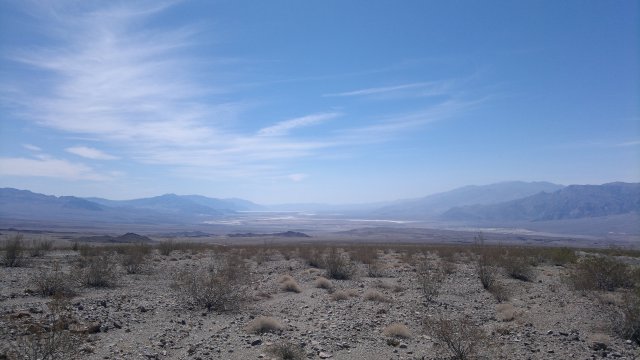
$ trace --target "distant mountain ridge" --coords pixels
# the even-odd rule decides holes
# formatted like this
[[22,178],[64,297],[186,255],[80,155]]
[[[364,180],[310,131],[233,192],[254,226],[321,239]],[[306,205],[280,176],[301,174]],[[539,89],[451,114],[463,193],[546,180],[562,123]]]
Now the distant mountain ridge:
[[33,222],[81,222],[107,224],[111,223],[132,224],[177,224],[200,223],[203,217],[217,217],[252,208],[260,208],[260,206],[245,200],[239,199],[222,200],[195,195],[183,196],[172,194],[167,194],[155,197],[129,200],[111,200],[99,198],[81,198],[73,196],[56,196],[39,194],[30,191],[3,187],[0,191],[0,218],[10,225],[11,220],[21,220]]
[[99,198],[86,198],[86,200],[106,206],[113,207],[119,207],[145,209],[173,213],[179,212],[195,214],[218,215],[231,212],[262,209],[262,206],[243,199],[223,199],[211,198],[199,195],[187,195],[165,194],[155,197],[134,199],[130,200],[110,200]]
[[[633,219],[640,218],[640,183],[612,183],[600,185],[575,185],[565,186],[542,182],[506,182],[479,186],[469,186],[417,199],[380,203],[331,206],[318,204],[306,204],[317,209],[319,217],[304,211],[288,215],[292,222],[321,220],[370,221],[396,220],[401,219],[422,222],[431,226],[462,226],[534,228],[538,230],[553,229],[577,233],[589,226],[589,232],[640,234],[640,222]],[[204,196],[167,194],[154,197],[129,200],[114,200],[45,195],[11,188],[2,188],[0,192],[0,226],[10,228],[20,225],[51,228],[71,224],[85,228],[124,226],[171,233],[197,230],[196,234],[221,233],[239,224],[248,226],[247,230],[262,233],[261,225],[269,229],[271,215],[242,213],[256,211],[286,211],[253,203],[247,200],[209,198]],[[285,206],[299,210],[306,206],[293,204]],[[279,214],[276,218],[280,222],[283,218]]]
[[447,220],[468,221],[480,220],[485,221],[540,221],[574,219],[608,216],[632,213],[640,213],[640,183],[628,183],[617,182],[600,185],[571,185],[551,193],[540,193],[523,198],[497,204],[454,207],[443,213],[442,218]]
[[409,218],[418,219],[436,216],[452,208],[470,205],[482,205],[498,203],[522,198],[543,192],[553,192],[564,188],[564,186],[547,182],[533,182],[511,181],[485,185],[471,185],[417,199],[402,200],[390,205],[374,210],[373,214],[398,218]]

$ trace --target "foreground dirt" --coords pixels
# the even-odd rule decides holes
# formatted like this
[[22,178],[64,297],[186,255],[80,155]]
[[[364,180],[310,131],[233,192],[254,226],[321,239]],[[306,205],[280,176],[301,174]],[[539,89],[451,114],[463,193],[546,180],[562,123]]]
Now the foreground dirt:
[[[487,359],[585,359],[600,358],[639,359],[640,351],[635,343],[614,337],[610,328],[611,313],[609,303],[616,301],[616,293],[580,292],[572,290],[565,279],[567,268],[542,264],[534,268],[534,280],[526,282],[499,275],[499,282],[510,292],[507,305],[499,304],[492,294],[483,289],[477,276],[474,263],[466,256],[454,256],[452,272],[445,276],[438,295],[428,303],[421,292],[417,268],[422,263],[429,263],[436,267],[444,264],[433,255],[425,259],[418,256],[411,258],[392,251],[381,255],[382,277],[368,277],[365,265],[359,264],[358,275],[350,280],[331,280],[333,290],[317,288],[314,280],[325,274],[324,270],[310,267],[305,261],[295,257],[287,258],[275,251],[245,260],[250,270],[247,300],[238,312],[222,313],[194,307],[185,300],[184,293],[173,285],[179,271],[202,269],[216,263],[218,256],[211,251],[198,253],[175,251],[167,257],[156,252],[148,257],[142,273],[130,275],[118,266],[116,286],[109,288],[78,287],[69,304],[78,334],[83,334],[82,342],[76,344],[76,359],[257,359],[274,357],[266,350],[273,344],[286,341],[302,346],[308,359],[443,359],[451,356],[443,343],[423,331],[424,318],[467,318],[485,334],[484,339],[478,338],[478,356]],[[40,258],[32,258],[25,267],[0,269],[0,352],[10,353],[24,329],[20,326],[47,314],[50,299],[36,294],[33,279],[57,264],[65,274],[76,271],[73,264],[80,256],[74,251],[53,251]],[[284,329],[272,333],[254,334],[247,329],[248,324],[260,316],[273,317]],[[382,332],[393,323],[403,323],[409,329],[410,337],[392,341]],[[284,275],[290,275],[299,285],[300,293],[282,291],[279,280]],[[366,300],[367,291],[378,291],[387,301]],[[345,300],[334,300],[333,294],[343,289],[351,295]]]

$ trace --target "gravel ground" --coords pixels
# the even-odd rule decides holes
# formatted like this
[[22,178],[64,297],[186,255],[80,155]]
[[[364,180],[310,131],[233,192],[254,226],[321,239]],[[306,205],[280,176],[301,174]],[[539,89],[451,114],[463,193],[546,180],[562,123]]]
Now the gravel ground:
[[[311,267],[299,258],[286,259],[278,252],[245,260],[251,274],[244,284],[249,291],[239,311],[221,313],[192,306],[185,299],[184,291],[174,287],[176,274],[185,270],[205,269],[219,258],[211,252],[193,253],[175,250],[170,256],[149,255],[141,274],[128,274],[118,265],[116,286],[105,288],[76,287],[77,295],[70,299],[69,307],[74,320],[69,329],[82,336],[81,341],[73,344],[77,354],[61,358],[92,359],[269,359],[274,357],[267,350],[274,344],[287,341],[301,346],[308,359],[443,359],[452,356],[443,343],[423,330],[423,319],[465,318],[485,336],[477,336],[479,358],[489,359],[585,359],[600,358],[639,359],[640,351],[636,344],[613,336],[610,328],[611,306],[621,294],[573,291],[565,279],[568,269],[559,266],[541,265],[534,269],[534,280],[526,282],[499,275],[499,282],[509,291],[510,299],[506,304],[499,304],[491,294],[483,289],[472,262],[464,256],[456,257],[453,272],[445,276],[438,295],[428,302],[424,299],[419,284],[416,263],[407,263],[406,257],[392,251],[381,255],[382,277],[368,277],[364,264],[358,264],[357,276],[350,280],[331,280],[332,290],[317,288],[314,282],[325,271]],[[56,263],[65,274],[78,273],[73,264],[80,257],[75,251],[53,251],[40,258],[31,258],[23,268],[0,268],[0,360],[18,346],[15,341],[30,330],[26,327],[47,315],[49,298],[38,296],[33,280]],[[283,328],[273,333],[255,334],[246,329],[249,323],[261,316],[273,317]],[[392,340],[382,332],[393,323],[405,324],[411,336]],[[290,275],[300,287],[300,293],[282,291],[279,279],[284,275]],[[367,291],[378,291],[387,301],[366,300]],[[351,294],[346,300],[335,301],[332,294],[343,290]],[[441,262],[433,256],[417,263],[430,263],[435,269]]]

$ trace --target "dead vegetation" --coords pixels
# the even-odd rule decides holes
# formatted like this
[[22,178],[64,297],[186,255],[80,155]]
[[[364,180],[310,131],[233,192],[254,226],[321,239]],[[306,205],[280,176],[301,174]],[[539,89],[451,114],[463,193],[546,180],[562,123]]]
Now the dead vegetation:
[[80,351],[79,346],[83,341],[82,335],[71,330],[70,326],[77,321],[73,316],[68,300],[63,297],[56,297],[47,303],[46,310],[38,317],[25,317],[26,321],[18,321],[12,324],[20,335],[10,346],[7,356],[10,359],[43,360],[50,360],[67,359],[76,354]]
[[405,324],[401,323],[394,323],[387,326],[383,331],[383,335],[387,337],[396,338],[407,339],[411,338],[411,333],[409,329]]
[[281,341],[269,347],[268,352],[270,354],[274,357],[279,360],[302,360],[306,358],[306,355],[303,349],[299,346],[295,344],[288,341]]
[[23,257],[24,249],[23,240],[23,236],[20,234],[14,235],[16,236],[11,237],[4,242],[3,251],[3,262],[6,267],[18,267],[22,265],[24,260]]
[[247,332],[251,333],[260,334],[272,332],[273,333],[279,332],[283,330],[283,327],[279,321],[272,317],[261,316],[261,317],[256,318],[249,323],[246,327]]
[[482,345],[485,335],[481,328],[475,324],[467,317],[451,318],[437,317],[439,318],[432,318],[426,317],[423,322],[424,331],[442,343],[450,353],[453,359],[460,360],[474,359],[478,357],[479,349]]
[[223,257],[216,259],[212,259],[208,266],[197,270],[186,270],[177,274],[175,278],[175,287],[184,298],[186,302],[198,307],[207,309],[209,311],[237,311],[247,299],[249,273],[243,260],[233,257]]

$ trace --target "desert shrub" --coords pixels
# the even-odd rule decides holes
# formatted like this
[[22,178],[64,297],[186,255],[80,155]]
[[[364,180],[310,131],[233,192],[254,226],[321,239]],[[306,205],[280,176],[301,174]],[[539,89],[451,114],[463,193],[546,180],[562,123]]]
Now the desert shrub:
[[630,280],[634,283],[636,288],[640,288],[640,267],[630,267],[629,270],[630,276]]
[[392,300],[383,294],[375,290],[369,289],[363,294],[364,299],[369,301],[380,302],[391,302]]
[[23,236],[20,234],[18,234],[6,240],[4,248],[3,262],[6,267],[17,267],[22,265],[23,261],[23,251],[24,253]]
[[509,300],[510,296],[509,291],[504,285],[498,282],[493,282],[489,288],[488,287],[487,291],[492,294],[499,304],[500,303],[501,303]]
[[385,275],[384,272],[384,268],[382,262],[378,259],[376,259],[376,260],[370,263],[366,264],[366,266],[367,276],[372,277],[382,277]]
[[69,359],[78,352],[79,345],[84,341],[80,336],[69,331],[68,328],[69,324],[74,321],[70,307],[67,300],[63,298],[55,298],[47,304],[49,310],[39,319],[33,318],[23,325],[18,333],[21,334],[14,343],[10,344],[9,359],[42,360],[50,360]]
[[346,291],[338,290],[340,291],[336,291],[333,293],[331,295],[332,300],[337,301],[349,300],[350,296]]
[[332,288],[332,284],[330,280],[329,280],[324,277],[318,277],[315,281],[315,286],[318,288],[326,289],[328,290]]
[[288,280],[282,283],[281,284],[281,290],[288,292],[292,292],[299,293],[302,291],[300,287],[296,281],[294,280]]
[[450,275],[455,273],[457,269],[455,262],[446,260],[444,260],[440,262],[441,268],[443,273],[447,275]]
[[62,272],[57,263],[54,263],[52,271],[43,270],[38,274],[32,278],[32,282],[35,286],[39,294],[44,297],[53,296],[70,297],[74,295],[71,276]]
[[279,321],[272,317],[266,317],[262,316],[254,319],[245,327],[246,331],[257,334],[268,333],[270,332],[273,333],[281,331],[283,327]]
[[481,328],[465,317],[453,319],[439,318],[434,319],[427,317],[423,322],[423,326],[426,333],[445,345],[451,354],[453,359],[460,360],[465,360],[477,357],[479,347],[485,335]]
[[104,252],[99,255],[85,257],[80,260],[77,265],[79,271],[77,274],[79,280],[82,285],[92,287],[110,287],[115,285],[117,276],[115,262],[112,254],[108,252]]
[[516,310],[514,306],[512,304],[508,303],[501,303],[503,304],[498,304],[496,307],[496,311],[497,319],[501,321],[506,322],[514,320],[516,315]]
[[42,256],[53,248],[53,242],[50,240],[37,240],[33,239],[28,249],[29,255],[29,256],[34,257],[40,257]]
[[640,344],[640,288],[636,288],[635,291],[625,294],[620,305],[616,310],[612,318],[613,320],[613,328],[616,333],[625,339],[628,339],[634,341],[638,344]]
[[496,272],[495,268],[491,263],[488,257],[484,254],[480,256],[476,265],[476,270],[479,278],[484,289],[490,289],[496,280]]
[[80,244],[78,250],[81,256],[85,258],[95,256],[97,256],[109,251],[104,247],[98,246],[94,246],[84,243],[85,244]]
[[401,323],[394,323],[387,326],[383,331],[383,335],[387,337],[398,338],[402,338],[406,339],[411,337],[411,333],[407,326]]
[[362,246],[354,248],[350,251],[350,255],[352,260],[360,262],[366,266],[367,276],[372,277],[380,277],[384,276],[382,263],[379,258],[378,253],[378,249],[374,247],[370,246]]
[[328,278],[340,280],[345,280],[349,279],[353,277],[355,273],[355,269],[353,263],[335,248],[331,248],[326,257],[324,263],[324,265]]
[[322,267],[324,262],[322,257],[322,253],[318,249],[307,246],[304,246],[299,249],[299,254],[300,258],[306,262],[310,266],[318,268]]
[[427,266],[423,266],[418,268],[418,282],[420,287],[420,291],[422,295],[427,302],[432,302],[437,296],[442,286],[443,279],[443,275],[440,271],[436,270],[431,270],[426,267]]
[[500,258],[500,265],[506,272],[512,278],[524,281],[530,281],[534,278],[534,274],[533,269],[530,263],[530,259],[526,257],[522,256],[512,255],[507,254]]
[[358,292],[354,289],[349,289],[347,290],[339,290],[332,293],[331,296],[332,300],[336,301],[340,301],[347,300],[353,297],[357,297],[358,296]]
[[141,272],[145,263],[146,257],[151,251],[151,247],[143,243],[132,245],[125,248],[123,256],[121,260],[121,264],[125,269],[128,274],[136,274]]
[[283,275],[278,278],[278,283],[282,284],[283,283],[289,281],[294,281],[293,277],[292,277],[289,275]]
[[279,360],[301,360],[306,359],[306,355],[303,349],[299,346],[290,342],[285,341],[274,344],[268,348],[267,352],[274,357]]
[[399,292],[403,290],[403,288],[398,284],[392,284],[385,281],[379,280],[378,280],[373,283],[373,285],[377,288],[389,290],[393,290],[395,292]]
[[566,247],[559,248],[554,248],[549,250],[549,260],[551,264],[559,266],[564,266],[570,264],[576,263],[578,258],[574,250]]
[[219,264],[211,264],[209,267],[196,270],[186,270],[176,275],[175,280],[175,286],[185,298],[185,300],[195,306],[206,308],[209,311],[230,311],[237,310],[246,299],[247,297],[249,278],[249,273],[243,260],[228,256],[220,260]]
[[377,249],[371,246],[359,246],[354,248],[350,252],[350,256],[354,261],[358,261],[364,264],[370,264],[378,260],[378,253]]
[[618,288],[628,288],[633,286],[632,276],[627,265],[606,256],[595,256],[585,258],[577,264],[570,275],[570,279],[576,289],[581,290],[599,290],[612,291]]
[[166,256],[170,255],[173,251],[177,249],[177,245],[176,244],[173,240],[167,240],[161,242],[157,245],[159,252],[161,255]]

